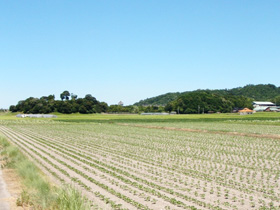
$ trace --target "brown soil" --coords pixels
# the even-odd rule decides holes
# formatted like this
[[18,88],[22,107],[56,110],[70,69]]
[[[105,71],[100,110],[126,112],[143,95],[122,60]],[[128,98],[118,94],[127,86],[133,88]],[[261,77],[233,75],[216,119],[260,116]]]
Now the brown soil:
[[[225,203],[227,202],[238,207],[234,208],[227,207],[223,209],[255,209],[250,205],[249,200],[250,195],[230,186],[220,185],[224,182],[215,182],[215,178],[210,182],[195,176],[193,177],[187,174],[182,174],[179,170],[171,169],[161,166],[173,167],[173,160],[167,159],[159,165],[152,161],[139,162],[130,158],[114,155],[114,151],[117,147],[108,151],[103,149],[106,145],[101,148],[93,150],[90,146],[87,147],[74,136],[69,135],[66,139],[56,136],[41,134],[27,130],[16,131],[6,128],[0,126],[4,133],[14,142],[24,147],[34,156],[33,158],[40,160],[46,166],[62,178],[68,183],[71,183],[71,178],[65,176],[58,171],[34,153],[31,150],[35,150],[41,155],[52,161],[52,163],[69,173],[70,177],[77,178],[93,190],[87,193],[88,197],[98,202],[98,206],[105,210],[105,208],[112,209],[106,204],[94,196],[93,191],[97,191],[113,199],[129,209],[136,209],[134,206],[119,199],[95,185],[91,183],[71,169],[66,167],[57,160],[59,160],[82,172],[84,174],[104,184],[126,196],[131,198],[140,203],[146,205],[152,209],[163,209],[167,205],[173,209],[182,209],[150,194],[145,192],[144,196],[150,195],[150,199],[156,198],[157,203],[153,204],[140,195],[142,191],[132,185],[128,185],[120,180],[103,172],[90,167],[85,161],[95,163],[81,156],[79,160],[67,155],[62,151],[75,150],[93,158],[94,159],[121,169],[127,173],[154,183],[160,186],[169,187],[176,192],[193,197],[194,194],[197,200],[204,201],[210,204],[220,206],[220,203]],[[139,127],[154,129],[161,129],[188,132],[195,132],[226,135],[243,136],[253,136],[249,133],[221,132],[213,131],[179,128],[126,124],[119,124],[124,126]],[[162,193],[171,198],[179,200],[188,205],[190,204],[181,198],[159,190]],[[264,196],[256,190],[256,197],[260,196],[267,204],[270,200],[262,197]],[[228,175],[228,179],[232,176],[240,177],[239,171],[235,171],[236,174]],[[267,135],[253,134],[254,137],[269,138],[263,136],[271,136]],[[47,140],[51,145],[36,140],[37,138]],[[241,194],[246,203],[241,206],[239,199],[241,199]],[[225,196],[225,189],[230,189],[229,196]],[[231,198],[236,195],[238,201],[233,201],[227,198]],[[199,197],[195,193],[199,195],[204,194],[206,200]],[[214,188],[214,192],[210,193],[210,188]],[[253,202],[259,202],[254,197]],[[126,177],[128,180],[133,181],[133,179]],[[184,189],[191,188],[189,192]],[[115,140],[111,135],[110,140]],[[126,189],[121,187],[128,187],[131,189]],[[218,170],[223,170],[226,166]],[[225,158],[228,156],[220,155]],[[205,186],[206,192],[202,187]],[[199,164],[201,162],[194,160]],[[219,163],[220,167],[223,163]],[[142,183],[144,187],[147,185]],[[216,190],[219,186],[220,190]],[[204,208],[196,206],[200,209]],[[238,168],[234,166],[234,169]],[[191,165],[190,161],[188,164]]]
[[142,125],[136,124],[118,123],[118,125],[136,127],[146,128],[157,129],[169,130],[182,131],[190,132],[203,133],[222,134],[236,136],[244,136],[261,138],[280,139],[280,135],[272,134],[260,134],[246,133],[222,131],[218,131],[204,130],[198,129],[180,128],[170,127],[154,126]]

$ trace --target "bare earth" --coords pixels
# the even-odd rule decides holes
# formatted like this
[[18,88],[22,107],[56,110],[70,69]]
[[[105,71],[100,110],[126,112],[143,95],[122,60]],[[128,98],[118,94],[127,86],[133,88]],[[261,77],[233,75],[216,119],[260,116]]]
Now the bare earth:
[[3,179],[2,175],[2,171],[0,167],[0,209],[3,210],[8,210],[10,209],[9,202],[10,195],[7,190],[6,188],[6,184],[4,180]]
[[7,187],[7,189],[10,195],[8,199],[8,200],[10,207],[11,210],[18,210],[27,209],[29,208],[25,208],[16,205],[17,197],[18,199],[22,191],[22,186],[19,180],[19,177],[18,177],[13,169],[4,169],[3,172],[3,177],[6,183]]

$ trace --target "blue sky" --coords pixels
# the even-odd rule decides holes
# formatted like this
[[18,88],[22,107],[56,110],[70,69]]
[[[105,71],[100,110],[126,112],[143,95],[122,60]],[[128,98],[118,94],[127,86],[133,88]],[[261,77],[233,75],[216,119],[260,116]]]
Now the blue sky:
[[0,91],[1,95],[0,108],[5,108],[31,96],[38,97],[54,94],[58,100],[60,93],[66,90],[83,98],[88,93],[109,104],[115,104],[122,100],[126,106],[142,99],[166,93],[199,89],[211,89],[230,88],[252,84],[265,84],[270,83],[280,87],[280,1],[276,0],[267,1],[243,0],[225,1],[206,0],[196,1],[180,0],[170,1],[160,0],[142,1],[116,0],[108,1],[70,1],[0,0],[0,70],[1,74]]

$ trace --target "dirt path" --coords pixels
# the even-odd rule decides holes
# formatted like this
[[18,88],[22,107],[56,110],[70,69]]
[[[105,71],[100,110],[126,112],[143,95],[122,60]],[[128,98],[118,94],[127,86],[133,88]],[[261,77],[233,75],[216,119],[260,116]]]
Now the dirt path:
[[133,127],[147,128],[154,129],[171,130],[178,131],[182,131],[200,133],[206,133],[217,134],[221,134],[235,136],[244,136],[251,137],[276,139],[280,139],[280,135],[272,134],[262,134],[244,133],[236,132],[224,131],[220,131],[204,130],[198,129],[180,128],[171,127],[155,126],[142,125],[136,124],[118,123],[118,125]]
[[[27,207],[17,206],[17,199],[19,198],[23,188],[22,185],[20,177],[19,177],[15,171],[15,169],[4,167],[0,167],[0,210],[10,210],[8,209],[15,210],[24,210],[22,209],[28,210],[29,208]],[[2,158],[0,161],[0,166],[4,166],[5,162]]]
[[[10,195],[10,197],[8,199],[9,205],[11,210],[27,210],[31,208],[27,206],[21,207],[23,206],[17,206],[17,200],[22,192],[23,188],[22,184],[20,180],[20,177],[16,174],[15,169],[4,168],[2,172],[3,172],[3,178],[6,183],[6,185],[8,192]],[[1,207],[0,209],[2,210]]]
[[10,195],[8,191],[7,192],[7,187],[5,182],[3,178],[2,170],[0,167],[0,209],[3,210],[8,210],[10,209],[9,200],[11,196]]

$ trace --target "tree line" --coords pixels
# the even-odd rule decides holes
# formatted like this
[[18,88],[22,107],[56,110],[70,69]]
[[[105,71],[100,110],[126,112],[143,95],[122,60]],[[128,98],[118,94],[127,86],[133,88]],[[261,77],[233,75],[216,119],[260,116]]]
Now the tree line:
[[40,98],[29,97],[25,100],[19,101],[17,105],[10,106],[9,110],[13,112],[21,112],[29,114],[39,113],[43,113],[45,114],[53,112],[66,113],[64,114],[77,113],[87,114],[90,113],[97,113],[106,112],[108,108],[108,104],[104,102],[100,102],[94,97],[90,94],[86,94],[84,98],[78,98],[76,94],[72,94],[68,91],[65,91],[59,95],[61,100],[55,100],[55,95],[44,96]]
[[12,105],[9,110],[13,112],[21,112],[29,114],[41,113],[48,114],[46,113],[56,112],[68,114],[73,113],[89,114],[92,113],[132,113],[155,112],[177,112],[178,114],[211,113],[218,112],[225,113],[247,107],[252,109],[252,99],[244,96],[239,96],[224,92],[222,93],[205,90],[197,90],[199,91],[188,92],[179,96],[179,97],[163,106],[152,105],[148,106],[138,105],[140,106],[132,105],[128,106],[116,105],[109,105],[107,103],[98,101],[97,99],[90,94],[86,94],[84,98],[78,98],[78,96],[68,91],[65,91],[60,94],[60,100],[55,100],[55,95],[44,96],[40,98],[29,97],[25,100],[19,101],[17,105]]
[[152,106],[145,107],[145,106],[132,106],[110,105],[109,107],[107,103],[98,101],[97,99],[90,94],[86,94],[84,98],[78,98],[78,96],[66,90],[60,94],[60,100],[55,100],[55,95],[43,96],[39,98],[30,97],[25,100],[22,100],[17,103],[17,105],[11,105],[9,109],[12,112],[22,112],[28,114],[32,114],[41,113],[46,114],[56,112],[67,114],[76,113],[86,114],[97,113],[130,113],[153,112],[160,112],[164,111],[164,107]]

